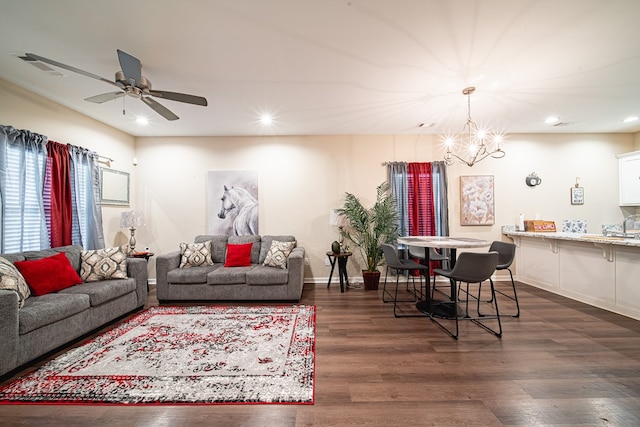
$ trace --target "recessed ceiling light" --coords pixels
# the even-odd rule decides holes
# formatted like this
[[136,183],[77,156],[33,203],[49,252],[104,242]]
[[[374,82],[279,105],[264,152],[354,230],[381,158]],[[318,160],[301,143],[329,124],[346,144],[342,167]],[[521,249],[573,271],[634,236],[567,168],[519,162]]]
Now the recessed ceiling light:
[[626,118],[622,121],[625,123],[628,123],[637,121],[640,118],[637,116],[631,116]]
[[263,114],[260,118],[260,123],[263,125],[270,125],[273,123],[273,119],[271,115],[265,114]]
[[140,125],[148,125],[149,123],[148,119],[144,117],[140,117],[136,118],[136,123]]
[[549,116],[549,117],[545,119],[545,123],[548,124],[553,124],[559,121],[559,118],[556,116]]

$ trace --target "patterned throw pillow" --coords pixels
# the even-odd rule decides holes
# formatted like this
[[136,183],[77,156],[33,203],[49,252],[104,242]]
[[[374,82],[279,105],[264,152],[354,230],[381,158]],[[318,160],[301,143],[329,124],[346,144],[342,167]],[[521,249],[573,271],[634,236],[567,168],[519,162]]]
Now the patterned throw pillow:
[[127,259],[128,245],[123,246],[103,249],[82,251],[81,260],[81,271],[80,276],[83,282],[93,282],[108,279],[120,279],[127,278]]
[[11,262],[4,258],[0,257],[0,289],[11,290],[15,291],[18,295],[19,308],[23,307],[26,299],[30,296],[30,289],[20,272],[17,269]]
[[267,254],[263,265],[268,266],[281,268],[286,269],[287,258],[292,251],[296,245],[296,241],[288,242],[283,242],[274,240]]
[[213,265],[213,262],[211,252],[211,241],[207,241],[202,243],[180,243],[181,260],[180,263],[179,268],[186,268],[207,265]]

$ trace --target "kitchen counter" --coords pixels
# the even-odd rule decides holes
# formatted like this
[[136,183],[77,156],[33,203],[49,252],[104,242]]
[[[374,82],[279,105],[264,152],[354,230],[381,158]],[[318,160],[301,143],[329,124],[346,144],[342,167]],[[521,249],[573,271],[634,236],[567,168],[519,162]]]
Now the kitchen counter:
[[621,238],[598,235],[557,232],[521,232],[506,230],[502,233],[512,239],[517,246],[515,267],[517,279],[522,282],[589,304],[640,320],[640,239]]
[[633,246],[640,247],[640,239],[606,236],[595,234],[586,234],[562,232],[530,232],[508,231],[503,233],[511,238],[522,237],[532,237],[550,240],[563,240],[578,241],[596,243],[606,243],[614,245]]

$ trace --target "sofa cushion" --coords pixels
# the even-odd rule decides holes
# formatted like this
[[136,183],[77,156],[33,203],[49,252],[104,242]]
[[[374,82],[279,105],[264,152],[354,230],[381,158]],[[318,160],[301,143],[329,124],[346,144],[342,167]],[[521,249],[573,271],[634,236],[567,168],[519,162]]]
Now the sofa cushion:
[[81,277],[84,282],[94,282],[109,279],[122,279],[127,278],[127,262],[128,244],[122,246],[103,249],[82,251],[81,256]]
[[207,283],[207,274],[221,266],[221,264],[213,264],[215,265],[201,266],[181,269],[179,268],[171,270],[167,273],[167,282],[173,284],[203,284]]
[[214,264],[211,255],[211,241],[207,241],[202,243],[180,243],[180,247],[181,259],[179,268],[187,268]]
[[224,235],[199,235],[194,238],[194,243],[202,243],[206,241],[211,241],[211,250],[213,263],[225,263],[226,246],[228,241],[228,236]]
[[90,304],[88,295],[84,294],[65,295],[60,293],[53,293],[46,295],[28,298],[24,306],[19,312],[19,334],[24,334],[39,328],[59,321],[79,313],[89,308]]
[[15,292],[18,296],[18,300],[19,308],[22,308],[26,299],[31,295],[30,289],[22,275],[12,262],[0,256],[0,289],[11,290]]
[[73,268],[78,272],[80,272],[80,268],[82,247],[78,245],[68,245],[59,247],[34,251],[27,251],[23,252],[24,259],[31,260],[40,259],[53,256],[59,253],[65,253]]
[[229,244],[240,244],[253,243],[251,254],[251,264],[259,264],[260,253],[261,249],[261,237],[258,235],[248,235],[246,236],[229,236],[228,241]]
[[250,285],[267,285],[286,284],[288,281],[288,271],[278,268],[259,266],[257,267],[246,273],[246,283]]
[[245,244],[228,244],[224,267],[244,267],[251,266],[251,254],[253,243],[247,243]]
[[74,285],[82,283],[82,281],[73,267],[65,254],[62,252],[52,256],[35,260],[17,261],[15,265],[22,275],[29,286],[31,290],[32,295],[39,296],[58,291]]
[[295,242],[296,240],[294,236],[290,235],[267,235],[261,237],[261,247],[259,259],[258,263],[263,265],[267,254],[271,247],[272,241],[276,240],[282,242]]
[[242,284],[246,283],[246,278],[247,272],[251,271],[255,266],[249,267],[230,267],[232,268],[222,267],[217,269],[207,275],[207,283],[212,285],[223,284]]
[[283,242],[274,240],[271,242],[271,246],[267,254],[263,264],[264,266],[277,267],[283,269],[287,269],[287,260],[289,255],[295,247],[296,243],[295,241],[289,242]]
[[94,307],[127,294],[136,290],[136,281],[132,278],[126,278],[128,279],[105,280],[98,282],[85,283],[62,290],[59,294],[85,294],[89,296],[90,301],[90,305]]

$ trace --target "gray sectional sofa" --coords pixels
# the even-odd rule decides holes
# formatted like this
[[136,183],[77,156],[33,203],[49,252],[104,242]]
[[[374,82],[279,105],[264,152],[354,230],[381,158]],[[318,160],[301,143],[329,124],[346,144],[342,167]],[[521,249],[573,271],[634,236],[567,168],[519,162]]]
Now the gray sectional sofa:
[[[200,235],[195,237],[194,243],[211,242],[211,264],[184,268],[180,268],[182,254],[180,250],[158,256],[156,260],[157,295],[159,301],[182,300],[269,300],[298,301],[301,297],[304,281],[305,249],[296,245],[288,256],[284,268],[263,265],[273,242],[295,242],[295,236],[262,236],[256,235],[246,236]],[[228,244],[245,244],[252,243],[251,252],[251,265],[240,267],[224,267]]]
[[[0,376],[5,374],[102,326],[124,315],[143,307],[147,298],[147,264],[144,259],[126,258],[127,278],[104,280],[78,284],[59,291],[39,296],[29,296],[24,302],[24,306],[20,309],[18,293],[11,290],[0,289]],[[3,254],[2,257],[11,262],[42,259],[64,252],[74,269],[80,274],[82,247],[74,245],[39,251],[31,251],[14,254]]]

